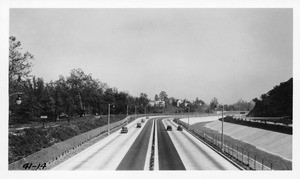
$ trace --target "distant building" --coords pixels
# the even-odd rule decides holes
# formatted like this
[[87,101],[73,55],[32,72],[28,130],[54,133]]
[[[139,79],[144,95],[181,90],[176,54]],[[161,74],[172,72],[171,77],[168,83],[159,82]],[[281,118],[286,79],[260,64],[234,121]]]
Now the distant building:
[[155,104],[155,101],[149,101],[149,105],[152,106],[156,105]]
[[149,102],[150,106],[164,107],[165,107],[165,101],[164,101],[158,100],[160,101],[151,101]]
[[182,102],[182,100],[178,100],[177,103],[177,107],[179,107]]

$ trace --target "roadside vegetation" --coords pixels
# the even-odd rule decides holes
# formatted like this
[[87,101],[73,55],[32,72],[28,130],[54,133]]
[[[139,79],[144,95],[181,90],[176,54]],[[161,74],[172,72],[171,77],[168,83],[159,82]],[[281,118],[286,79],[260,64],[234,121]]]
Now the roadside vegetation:
[[[107,125],[107,116],[103,116],[99,118],[95,118],[95,116],[88,116],[90,117],[75,118],[72,122],[68,123],[61,123],[60,125],[53,127],[49,127],[45,128],[41,127],[33,127],[22,130],[16,131],[18,132],[13,132],[9,134],[9,163],[19,160],[40,150],[48,147],[54,144],[68,139],[75,136],[91,130],[102,126]],[[111,115],[111,123],[124,119],[127,116],[123,115]]]
[[251,117],[282,117],[289,116],[292,120],[293,112],[293,78],[290,78],[288,81],[280,83],[280,84],[275,86],[274,88],[265,94],[261,95],[260,99],[256,98],[254,99],[255,105],[253,109],[249,112],[248,116]]

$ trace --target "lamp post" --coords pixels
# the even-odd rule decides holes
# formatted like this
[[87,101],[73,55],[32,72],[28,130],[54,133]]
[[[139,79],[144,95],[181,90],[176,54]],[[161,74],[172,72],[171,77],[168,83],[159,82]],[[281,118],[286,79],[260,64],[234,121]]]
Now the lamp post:
[[128,114],[128,110],[130,107],[131,106],[127,105],[127,119],[126,123],[127,123],[126,125],[128,125]]
[[190,107],[188,105],[190,104],[186,103],[185,106],[188,110],[188,130],[190,128],[190,124],[189,117]]
[[108,104],[108,118],[107,131],[108,136],[110,133],[110,127],[109,129],[110,121],[110,106],[114,107],[114,104]]
[[8,96],[10,97],[14,95],[18,95],[17,100],[16,98],[16,102],[19,106],[22,102],[21,95],[24,93],[21,92],[15,92],[17,93],[13,93]]
[[135,106],[135,120],[136,118],[136,107],[138,106]]
[[127,104],[127,118],[128,116],[128,110],[129,106]]
[[221,134],[221,148],[222,152],[224,149],[223,144],[224,146],[224,131],[223,133],[224,129],[224,120],[223,116],[224,110],[224,105],[220,105],[222,106],[222,119]]
[[188,108],[188,130],[190,128],[190,124],[189,117],[190,107],[186,107]]
[[222,132],[221,141],[222,139],[221,144],[221,148],[222,152],[224,149],[223,145],[224,143],[223,127],[224,129],[223,125],[224,121],[223,115],[224,109],[224,105],[222,105]]

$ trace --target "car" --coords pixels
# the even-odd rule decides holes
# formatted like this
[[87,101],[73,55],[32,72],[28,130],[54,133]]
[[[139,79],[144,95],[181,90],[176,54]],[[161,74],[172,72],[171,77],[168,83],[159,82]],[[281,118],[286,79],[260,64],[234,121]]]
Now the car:
[[166,131],[167,130],[168,131],[172,131],[172,126],[171,125],[167,125]]
[[141,121],[143,124],[145,122],[143,118]]
[[177,130],[179,131],[183,131],[183,127],[180,125],[178,125]]
[[121,132],[122,133],[127,133],[128,132],[128,128],[126,127],[122,127]]
[[136,125],[137,128],[141,128],[142,124],[141,126],[141,123],[137,123],[137,127]]

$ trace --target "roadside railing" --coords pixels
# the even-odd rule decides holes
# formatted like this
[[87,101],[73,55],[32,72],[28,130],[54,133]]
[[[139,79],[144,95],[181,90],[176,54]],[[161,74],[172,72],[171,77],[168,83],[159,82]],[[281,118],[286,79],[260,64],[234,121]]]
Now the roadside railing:
[[247,170],[291,170],[291,166],[287,166],[285,167],[276,165],[276,163],[271,162],[266,158],[261,155],[257,154],[252,151],[248,150],[247,148],[241,147],[237,145],[233,142],[230,142],[230,140],[224,140],[223,146],[223,150],[222,151],[221,134],[217,131],[216,131],[203,127],[201,129],[197,128],[195,128],[191,126],[188,128],[188,124],[185,123],[179,120],[174,120],[174,122],[178,123],[183,126],[186,130],[198,138],[206,144],[215,149],[223,155],[227,157],[240,166]]

